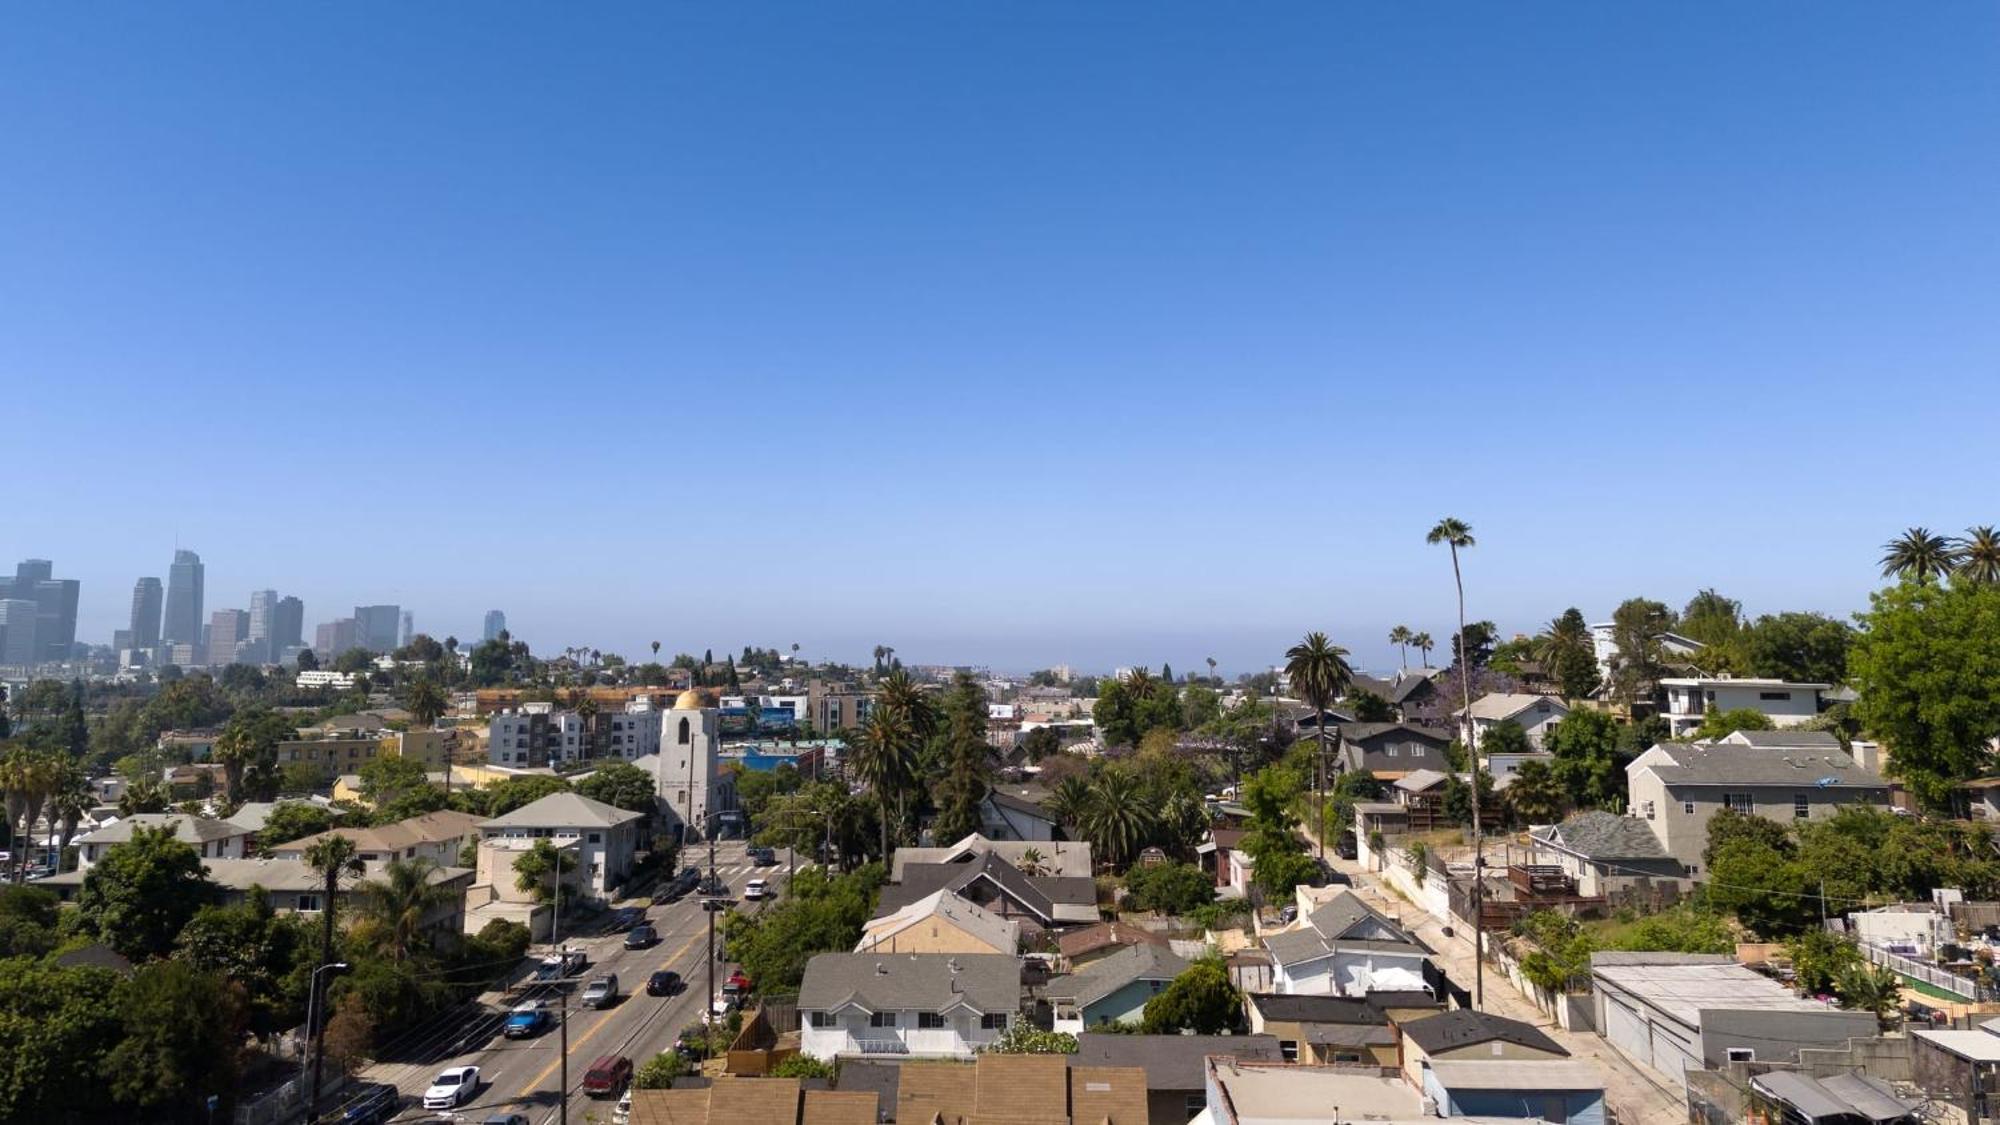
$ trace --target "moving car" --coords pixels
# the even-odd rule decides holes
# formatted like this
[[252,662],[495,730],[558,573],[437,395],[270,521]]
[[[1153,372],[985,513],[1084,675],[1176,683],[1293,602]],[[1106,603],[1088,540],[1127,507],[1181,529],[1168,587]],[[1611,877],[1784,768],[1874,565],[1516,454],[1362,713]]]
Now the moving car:
[[620,1093],[628,1086],[633,1070],[633,1064],[630,1058],[619,1055],[600,1056],[586,1071],[582,1084],[583,1093],[593,1097],[604,1097]]
[[480,1083],[478,1066],[464,1065],[446,1068],[438,1074],[423,1095],[423,1108],[428,1109],[454,1109],[476,1095]]
[[394,1117],[400,1108],[400,1093],[395,1086],[376,1083],[364,1085],[347,1100],[340,1116],[341,1125],[378,1125]]
[[654,905],[666,905],[679,901],[698,886],[701,878],[698,869],[691,866],[682,869],[680,873],[661,887],[652,900]]
[[711,874],[699,884],[698,888],[701,894],[713,897],[726,896],[730,893],[726,882],[721,879],[719,875]]
[[651,924],[640,924],[627,933],[623,944],[626,949],[643,949],[655,944],[659,940],[657,932]]
[[644,910],[639,907],[623,907],[613,912],[610,919],[610,932],[626,932],[645,920]]
[[758,901],[764,899],[770,893],[767,881],[761,878],[752,878],[746,885],[743,892],[743,898],[747,901]]
[[605,974],[590,981],[585,987],[579,1003],[585,1007],[602,1009],[610,1007],[617,1002],[619,994],[619,982],[616,974]]
[[748,857],[753,865],[761,867],[776,866],[778,861],[775,849],[767,846],[752,846],[748,851]]
[[508,1039],[533,1037],[546,1030],[554,1021],[542,1000],[533,1000],[518,1005],[511,1010],[503,1026],[503,1036]]
[[546,956],[539,962],[533,979],[537,981],[552,981],[579,974],[589,966],[588,954],[582,949],[566,949],[560,953]]
[[650,996],[669,996],[678,991],[682,984],[680,974],[670,970],[661,970],[653,973],[648,979],[647,991]]

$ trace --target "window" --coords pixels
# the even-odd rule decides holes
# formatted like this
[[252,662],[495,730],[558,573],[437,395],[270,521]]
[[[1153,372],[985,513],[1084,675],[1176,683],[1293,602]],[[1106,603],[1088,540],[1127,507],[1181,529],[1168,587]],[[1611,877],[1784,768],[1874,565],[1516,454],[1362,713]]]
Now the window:
[[943,1029],[947,1023],[941,1014],[930,1012],[919,1012],[917,1028],[929,1030]]
[[892,1011],[884,1012],[870,1013],[870,1026],[874,1028],[897,1028],[897,1013]]
[[1655,803],[1651,801],[1646,801],[1643,805],[1643,815],[1645,819],[1650,820],[1655,819]]
[[834,1021],[831,1013],[824,1011],[813,1011],[809,1013],[811,1027],[817,1028],[826,1028],[834,1025]]
[[1385,748],[1385,754],[1389,757],[1397,757],[1399,754],[1399,746],[1391,744]]
[[1793,809],[1795,818],[1808,818],[1810,814],[1809,809],[1809,797],[1803,794],[1794,796]]
[[1205,1092],[1198,1092],[1186,1095],[1184,1106],[1185,1115],[1190,1118],[1200,1116],[1207,1108]]
[[296,909],[300,911],[320,911],[320,897],[315,894],[299,894],[296,901]]
[[1008,1018],[1006,1013],[988,1013],[981,1016],[981,1028],[985,1030],[1005,1030],[1008,1025]]
[[678,742],[683,745],[690,743],[690,720],[684,717],[680,720],[678,730]]
[[1725,809],[1748,815],[1754,813],[1754,803],[1749,793],[1725,793],[1723,797],[1723,804]]
[[1764,691],[1759,693],[1759,699],[1763,701],[1789,701],[1791,698],[1791,693],[1787,691]]
[[1299,1057],[1299,1045],[1297,1041],[1287,1040],[1281,1040],[1279,1044],[1283,1060],[1287,1062],[1297,1062]]
[[592,832],[587,834],[587,842],[591,844],[598,844],[602,842],[602,834],[598,832]]
[[1753,1048],[1741,1047],[1728,1047],[1726,1051],[1727,1061],[1736,1062],[1747,1062],[1755,1060],[1755,1052]]
[[1683,804],[1683,811],[1685,815],[1693,815],[1695,812],[1695,806],[1693,801],[1685,801]]

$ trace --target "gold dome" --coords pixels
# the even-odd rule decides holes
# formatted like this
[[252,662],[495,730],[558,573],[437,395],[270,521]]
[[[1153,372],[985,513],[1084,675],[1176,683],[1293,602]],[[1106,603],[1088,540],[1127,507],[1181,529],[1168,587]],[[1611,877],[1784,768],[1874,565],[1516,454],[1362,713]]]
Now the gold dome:
[[709,705],[706,697],[699,689],[689,689],[680,694],[673,705],[673,709],[678,711],[706,709]]

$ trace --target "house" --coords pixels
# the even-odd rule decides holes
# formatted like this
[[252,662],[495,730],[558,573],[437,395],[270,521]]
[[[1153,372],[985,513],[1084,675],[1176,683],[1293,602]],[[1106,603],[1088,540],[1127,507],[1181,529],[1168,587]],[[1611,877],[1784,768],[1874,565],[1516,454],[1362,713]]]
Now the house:
[[1932,1102],[1955,1111],[1948,1116],[1927,1117],[1931,1120],[1983,1122],[1991,1120],[2000,1107],[2000,1035],[1983,1028],[1974,1030],[1943,1029],[1911,1031],[1911,1076],[1916,1087]]
[[1530,832],[1536,851],[1536,862],[1555,863],[1575,882],[1578,895],[1610,898],[1659,883],[1669,883],[1678,888],[1684,881],[1684,865],[1670,854],[1643,819],[1591,810],[1572,814],[1559,824],[1533,827]]
[[269,851],[273,857],[303,859],[310,848],[326,838],[338,836],[353,841],[359,858],[373,875],[392,861],[425,858],[441,866],[460,866],[466,844],[476,842],[481,836],[482,817],[453,810],[440,810],[372,828],[339,828],[274,846]]
[[1666,852],[1685,865],[1692,876],[1699,877],[1709,818],[1725,808],[1785,820],[1829,817],[1842,805],[1860,803],[1887,805],[1890,785],[1882,778],[1859,767],[1850,757],[1836,750],[1776,751],[1738,742],[1661,743],[1628,764],[1629,814],[1644,820]]
[[1687,1070],[1718,1068],[1731,1061],[1797,1062],[1800,1047],[1841,1046],[1849,1039],[1876,1035],[1876,1019],[1871,1013],[1841,1010],[1794,994],[1790,989],[1743,966],[1728,955],[1610,952],[1591,955],[1595,1026],[1600,1034],[1629,1059],[1678,1084]]
[[1439,1062],[1455,1060],[1477,1060],[1518,1062],[1567,1059],[1570,1053],[1547,1034],[1526,1022],[1471,1009],[1459,1009],[1431,1014],[1398,1025],[1402,1072],[1415,1087],[1425,1087],[1425,1068]]
[[[1619,654],[1619,647],[1615,638],[1616,627],[1614,622],[1602,622],[1588,625],[1600,679],[1608,684],[1611,680],[1613,663]],[[1663,655],[1668,658],[1692,656],[1703,648],[1701,642],[1675,633],[1663,632],[1656,636]]]
[[1756,1096],[1780,1111],[1782,1121],[1799,1125],[1912,1125],[1920,1119],[1917,1112],[1923,1103],[1898,1097],[1889,1083],[1859,1071],[1817,1077],[1797,1071],[1770,1071],[1750,1076],[1750,1088]]
[[1073,1066],[1136,1068],[1143,1069],[1150,1125],[1183,1125],[1204,1111],[1207,1105],[1204,1078],[1205,1060],[1212,1055],[1248,1061],[1272,1062],[1280,1060],[1277,1042],[1268,1035],[1137,1035],[1089,1033],[1079,1036],[1077,1050],[1069,1056]]
[[1272,958],[1274,992],[1293,994],[1359,996],[1375,990],[1424,989],[1428,950],[1398,926],[1366,905],[1357,895],[1347,891],[1301,919],[1298,928],[1267,935],[1263,941]]
[[980,805],[981,835],[994,841],[1048,842],[1056,840],[1064,827],[1046,808],[1023,793],[1012,792],[997,787],[990,789]]
[[1091,962],[1073,972],[1049,979],[1044,991],[1054,1011],[1053,1031],[1077,1034],[1089,1028],[1108,1024],[1135,1023],[1142,1019],[1147,1001],[1162,992],[1189,964],[1163,946],[1143,943],[1129,946]]
[[1685,677],[1660,679],[1659,683],[1665,694],[1666,705],[1661,714],[1668,721],[1671,738],[1688,735],[1701,725],[1707,713],[1749,710],[1765,715],[1779,728],[1797,726],[1818,716],[1820,693],[1832,687],[1825,683],[1794,683],[1778,679]]
[[1057,949],[1064,966],[1073,972],[1092,962],[1134,945],[1149,944],[1168,949],[1170,940],[1162,934],[1126,923],[1109,921],[1063,932],[1057,939]]
[[171,828],[176,839],[194,847],[202,858],[244,858],[251,833],[227,821],[179,813],[153,814],[137,814],[119,819],[79,837],[74,842],[78,850],[78,872],[87,871],[100,861],[109,848],[131,841],[137,829]]
[[1210,827],[1206,838],[1197,848],[1197,860],[1203,871],[1212,877],[1219,893],[1241,898],[1247,892],[1247,882],[1235,881],[1242,877],[1231,861],[1246,832],[1243,828]]
[[1244,1000],[1251,1033],[1269,1035],[1277,1041],[1282,1061],[1318,1064],[1350,1064],[1396,1068],[1401,1065],[1400,1039],[1386,1010],[1372,998],[1313,995],[1251,993]]
[[901,881],[882,887],[877,910],[891,913],[942,888],[1020,925],[1024,937],[1098,921],[1095,883],[1086,877],[1027,876],[996,853],[988,853],[970,862],[915,864],[904,867]]
[[1024,869],[1031,868],[1042,875],[1089,878],[1095,874],[1090,844],[1086,841],[1045,841],[999,840],[976,832],[947,847],[903,847],[895,849],[891,858],[890,882],[902,882],[905,867],[918,864],[971,863],[988,854],[996,854],[1013,866]]
[[[1533,747],[1541,749],[1546,731],[1568,714],[1568,708],[1561,700],[1547,695],[1520,693],[1489,693],[1474,701],[1469,709],[1471,741],[1474,748],[1480,748],[1486,733],[1503,723],[1512,721],[1522,729]],[[1468,709],[1460,708],[1452,713],[1462,731],[1467,725]]]
[[1018,952],[1020,924],[996,915],[948,890],[942,889],[866,923],[855,952],[960,954],[965,953],[990,953],[1012,955]]
[[1821,730],[1778,729],[1774,730],[1737,730],[1715,741],[1722,743],[1747,746],[1776,751],[1808,751],[1821,750],[1842,751],[1843,747],[1839,738],[1831,731]]
[[797,1002],[801,1023],[801,1052],[823,1060],[852,1056],[882,1056],[967,1058],[1002,1035],[1019,1015],[1021,1004],[1021,962],[1017,957],[995,954],[917,954],[821,953],[807,963]]
[[1403,669],[1392,679],[1385,680],[1363,675],[1354,675],[1349,691],[1355,694],[1371,694],[1391,704],[1406,721],[1418,712],[1437,703],[1435,679],[1442,669]]
[[587,898],[603,901],[630,876],[644,814],[618,808],[571,792],[552,793],[505,815],[479,823],[478,885],[511,884],[513,859],[542,839],[557,845],[574,844],[579,858],[580,892]]
[[[1062,1055],[1023,1055],[982,1054],[975,1063],[913,1062],[902,1065],[895,1083],[894,1106],[884,1108],[883,1119],[911,1125],[979,1125],[1009,1123],[1016,1125],[1146,1125],[1149,1117],[1145,1071],[1136,1067],[1088,1066]],[[846,1089],[848,1068],[844,1065],[839,1084]]]
[[1445,751],[1451,740],[1439,732],[1399,722],[1393,723],[1344,723],[1337,726],[1341,741],[1339,752],[1343,768],[1350,772],[1365,770],[1384,780],[1394,780],[1411,771],[1420,769],[1449,770],[1449,760]]
[[1469,1059],[1435,1059],[1424,1066],[1421,1089],[1441,1117],[1506,1118],[1585,1125],[1601,1125],[1606,1121],[1605,1078],[1594,1065],[1576,1060],[1524,1061]]
[[1190,1125],[1276,1125],[1286,1122],[1321,1125],[1338,1120],[1349,1122],[1416,1122],[1434,1116],[1427,1111],[1422,1094],[1396,1074],[1375,1068],[1258,1062],[1211,1055],[1204,1060],[1205,1110],[1190,1121]]

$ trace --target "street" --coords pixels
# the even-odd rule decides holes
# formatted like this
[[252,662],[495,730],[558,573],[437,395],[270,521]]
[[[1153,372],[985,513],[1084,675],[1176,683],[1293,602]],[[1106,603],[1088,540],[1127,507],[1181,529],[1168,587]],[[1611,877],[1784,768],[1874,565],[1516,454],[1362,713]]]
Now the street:
[[[579,1089],[590,1062],[605,1055],[625,1055],[638,1067],[671,1045],[680,1029],[698,1020],[710,996],[706,966],[708,927],[698,893],[671,905],[653,907],[642,897],[613,904],[642,906],[661,939],[648,949],[626,950],[623,934],[602,933],[603,917],[561,944],[589,951],[589,969],[570,980],[568,1030],[568,1088],[570,1120],[581,1124],[585,1108],[597,1107],[599,1120],[608,1118],[609,1100],[588,1099]],[[456,1111],[458,1118],[477,1123],[493,1112],[526,1113],[536,1125],[558,1121],[562,1031],[554,1026],[532,1039],[508,1040],[499,1034],[507,1011],[504,1004],[487,1004],[480,1015],[425,1033],[435,1042],[392,1045],[394,1055],[412,1061],[375,1064],[362,1073],[362,1081],[393,1084],[403,1095],[405,1109],[394,1121],[432,1120],[441,1115],[421,1109],[421,1095],[439,1069],[455,1065],[478,1065],[481,1085],[477,1096]],[[758,909],[741,901],[741,890],[750,878],[761,877],[782,892],[787,877],[783,851],[777,867],[752,867],[743,840],[717,843],[715,868],[740,908]],[[617,974],[621,999],[602,1011],[576,1007],[584,984],[604,973]],[[647,978],[658,969],[678,972],[686,983],[674,996],[654,997],[645,993]],[[691,846],[684,861],[707,866],[707,845]],[[540,956],[548,947],[538,944],[529,955]],[[552,1006],[561,993],[545,989]],[[719,947],[721,913],[715,914]],[[717,988],[724,979],[718,963]]]

